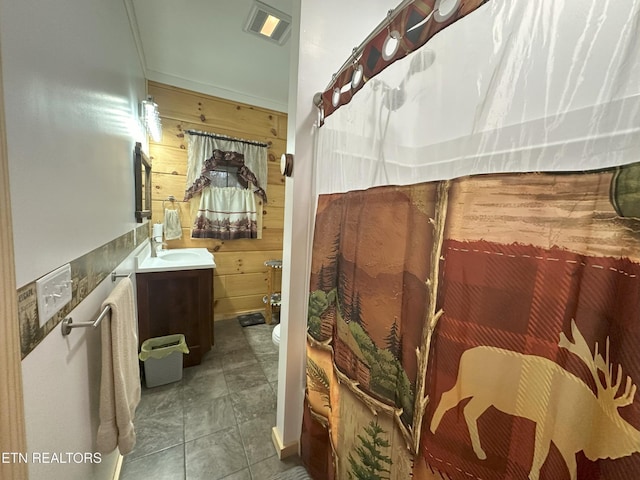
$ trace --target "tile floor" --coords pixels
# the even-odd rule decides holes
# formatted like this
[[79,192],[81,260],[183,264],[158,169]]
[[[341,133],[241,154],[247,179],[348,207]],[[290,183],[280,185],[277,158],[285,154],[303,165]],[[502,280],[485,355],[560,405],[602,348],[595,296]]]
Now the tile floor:
[[125,457],[120,480],[265,480],[300,463],[297,457],[280,462],[271,439],[271,432],[276,420],[276,405],[278,352],[271,340],[272,325],[258,325],[242,328],[236,319],[214,322],[215,346],[204,357],[201,365],[184,369],[182,381],[149,389],[143,387],[142,399],[136,413],[137,442],[134,451]]

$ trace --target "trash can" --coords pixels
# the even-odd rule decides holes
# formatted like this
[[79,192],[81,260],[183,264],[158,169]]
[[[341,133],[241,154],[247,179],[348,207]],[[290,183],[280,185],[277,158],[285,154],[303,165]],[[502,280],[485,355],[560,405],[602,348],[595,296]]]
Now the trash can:
[[189,353],[185,338],[183,334],[175,334],[167,336],[151,338],[143,342],[139,356],[140,360],[144,362],[145,383],[148,388],[159,386],[178,381],[182,379],[183,354]]

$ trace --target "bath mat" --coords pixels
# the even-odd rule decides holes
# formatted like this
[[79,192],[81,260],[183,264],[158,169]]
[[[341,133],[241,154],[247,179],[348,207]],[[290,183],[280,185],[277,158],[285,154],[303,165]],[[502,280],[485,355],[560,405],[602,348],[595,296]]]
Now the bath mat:
[[237,316],[241,326],[244,327],[261,324],[265,324],[265,319],[262,313],[259,312],[255,313]]
[[311,480],[311,478],[306,471],[303,466],[298,466],[291,469],[287,470],[276,475],[271,477],[270,480]]

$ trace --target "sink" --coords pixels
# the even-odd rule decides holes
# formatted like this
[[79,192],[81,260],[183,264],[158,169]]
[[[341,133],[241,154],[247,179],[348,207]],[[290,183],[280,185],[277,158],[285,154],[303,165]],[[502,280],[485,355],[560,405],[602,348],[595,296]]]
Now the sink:
[[200,253],[190,251],[174,250],[170,250],[163,252],[159,253],[158,256],[161,260],[173,262],[187,262],[196,260],[200,257]]
[[150,257],[150,248],[144,248],[139,256],[136,257],[136,271],[140,273],[169,271],[203,269],[214,268],[216,267],[213,255],[205,248],[190,248],[163,250],[158,253],[157,257]]

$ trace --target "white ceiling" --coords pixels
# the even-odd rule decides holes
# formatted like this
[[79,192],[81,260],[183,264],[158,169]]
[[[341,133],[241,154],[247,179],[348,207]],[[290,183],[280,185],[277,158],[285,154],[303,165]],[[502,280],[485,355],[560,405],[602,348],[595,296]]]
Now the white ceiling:
[[[147,79],[249,104],[286,112],[288,96],[290,38],[282,46],[243,30],[254,0],[125,0],[144,70]],[[266,0],[262,2],[292,16],[292,0]]]

